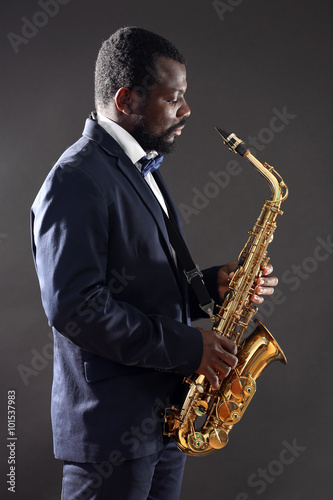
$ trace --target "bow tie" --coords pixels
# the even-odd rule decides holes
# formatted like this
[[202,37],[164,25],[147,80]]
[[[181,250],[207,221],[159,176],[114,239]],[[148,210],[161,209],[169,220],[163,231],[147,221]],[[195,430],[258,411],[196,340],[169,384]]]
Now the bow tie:
[[147,159],[146,157],[141,158],[139,161],[142,167],[141,170],[141,174],[142,174],[144,178],[149,172],[153,172],[158,169],[161,164],[163,160],[163,156],[161,155],[157,155],[156,157],[151,159]]

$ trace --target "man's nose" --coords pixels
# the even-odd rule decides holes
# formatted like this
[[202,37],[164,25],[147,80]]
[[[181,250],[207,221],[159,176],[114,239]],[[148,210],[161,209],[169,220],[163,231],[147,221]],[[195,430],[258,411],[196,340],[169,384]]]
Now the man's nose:
[[191,110],[186,101],[184,100],[183,104],[182,105],[178,110],[177,115],[177,117],[183,118],[187,118],[191,114]]

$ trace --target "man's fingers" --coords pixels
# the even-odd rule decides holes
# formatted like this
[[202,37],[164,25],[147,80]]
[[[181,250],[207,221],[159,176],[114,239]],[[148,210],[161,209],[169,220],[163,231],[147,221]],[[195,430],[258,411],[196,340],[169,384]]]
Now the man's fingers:
[[262,271],[263,275],[257,279],[256,284],[255,293],[251,297],[251,301],[259,305],[264,301],[264,296],[268,296],[273,294],[275,290],[274,288],[278,283],[278,278],[274,276],[265,276],[269,274],[273,271],[273,266],[269,263]]
[[262,274],[266,276],[267,275],[271,274],[273,270],[273,268],[272,263],[271,265],[270,263],[266,265],[262,270]]
[[199,367],[197,373],[204,375],[211,384],[214,389],[218,388],[222,380],[230,373],[231,369],[235,368],[238,362],[238,359],[235,354],[237,353],[237,347],[232,340],[222,336],[213,331],[206,331],[200,328],[203,338],[203,356]]
[[264,302],[264,298],[258,295],[255,294],[251,296],[250,299],[253,303],[258,304],[258,305]]
[[257,284],[271,287],[277,286],[278,282],[278,278],[276,277],[261,277],[257,279]]
[[267,287],[257,286],[255,290],[256,294],[259,295],[272,295],[274,292],[274,288],[272,287]]
[[219,377],[218,372],[215,372],[209,365],[207,368],[207,372],[205,376],[210,383],[213,388],[213,389],[217,390],[218,389],[220,385],[220,381]]
[[223,348],[224,349],[225,349],[230,353],[235,355],[236,353],[237,355],[237,346],[234,341],[226,337],[220,336],[220,341]]
[[228,376],[231,370],[230,366],[225,365],[221,365],[219,370],[215,369],[215,370],[210,366],[208,366],[205,373],[204,374],[211,385],[215,390],[219,389],[222,380]]

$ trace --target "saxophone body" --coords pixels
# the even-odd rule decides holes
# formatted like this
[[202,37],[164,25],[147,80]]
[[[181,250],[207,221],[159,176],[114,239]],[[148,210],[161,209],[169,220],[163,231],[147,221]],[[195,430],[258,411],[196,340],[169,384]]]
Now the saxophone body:
[[172,436],[180,450],[189,455],[196,456],[203,456],[223,447],[227,444],[230,432],[234,425],[239,422],[256,391],[256,380],[269,363],[278,360],[286,364],[286,358],[282,350],[272,335],[264,325],[255,319],[256,329],[243,341],[242,337],[257,310],[251,300],[255,290],[257,281],[268,262],[267,248],[273,238],[277,216],[282,214],[280,209],[281,203],[288,197],[288,189],[280,175],[268,164],[261,164],[250,152],[242,141],[234,134],[229,134],[217,129],[230,150],[245,157],[267,181],[271,190],[271,200],[266,200],[258,218],[249,234],[249,238],[239,256],[237,268],[230,282],[229,289],[218,312],[211,316],[214,331],[233,340],[238,346],[238,364],[222,382],[218,390],[213,389],[204,375],[195,375],[184,379],[184,393],[182,406],[167,409],[165,417],[165,434]]

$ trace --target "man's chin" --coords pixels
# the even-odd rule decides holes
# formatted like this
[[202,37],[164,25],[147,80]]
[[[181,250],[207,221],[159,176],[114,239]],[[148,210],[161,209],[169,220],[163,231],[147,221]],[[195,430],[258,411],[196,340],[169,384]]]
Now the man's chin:
[[154,150],[159,154],[163,155],[168,154],[172,152],[176,145],[175,137],[173,136],[174,137],[155,138],[155,140],[145,145],[147,146],[143,148],[147,151],[150,150]]
[[171,153],[174,149],[176,145],[175,137],[168,141],[164,141],[164,143],[160,145],[161,146],[157,149],[155,150],[160,154],[167,154]]
[[138,141],[141,146],[145,151],[149,151],[154,150],[160,154],[169,154],[174,149],[176,141],[175,142],[176,137],[173,132],[163,137],[157,137],[148,132],[142,127],[140,127],[132,132],[133,137]]

